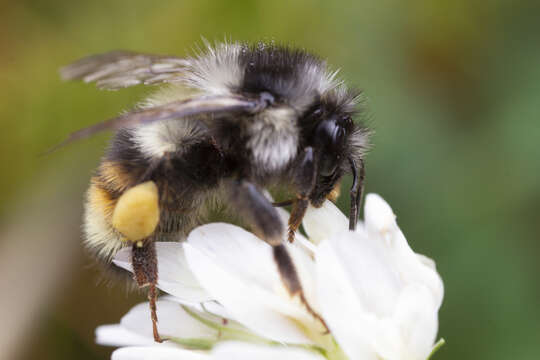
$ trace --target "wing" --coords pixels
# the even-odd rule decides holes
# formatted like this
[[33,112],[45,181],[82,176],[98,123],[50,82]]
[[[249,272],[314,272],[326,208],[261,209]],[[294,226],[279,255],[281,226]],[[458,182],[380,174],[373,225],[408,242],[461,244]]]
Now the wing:
[[92,82],[96,82],[97,87],[101,89],[115,90],[140,84],[150,85],[160,83],[178,81],[181,77],[182,72],[189,61],[184,59],[172,56],[147,54],[125,51],[114,51],[84,58],[64,67],[60,71],[61,77],[65,80],[82,80],[87,83]]
[[115,129],[151,123],[157,121],[176,118],[179,119],[197,115],[209,115],[216,117],[227,115],[253,114],[261,111],[270,104],[267,98],[263,96],[256,98],[248,98],[241,96],[229,95],[231,96],[206,96],[181,100],[137,111],[130,112],[77,131],[69,135],[67,139],[47,152],[47,154],[74,141],[82,139],[104,130]]

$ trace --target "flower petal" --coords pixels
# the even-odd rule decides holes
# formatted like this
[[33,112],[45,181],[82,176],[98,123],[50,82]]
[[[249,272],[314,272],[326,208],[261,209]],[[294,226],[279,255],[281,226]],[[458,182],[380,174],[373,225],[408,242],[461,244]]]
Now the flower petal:
[[378,194],[371,193],[366,195],[364,210],[365,226],[371,231],[378,232],[383,234],[389,231],[394,230],[397,225],[395,221],[396,217],[388,203]]
[[[206,326],[186,313],[178,303],[166,300],[157,300],[158,330],[162,337],[197,338],[215,339],[218,332]],[[150,317],[150,312],[148,303],[142,303],[135,306],[121,319],[120,324],[126,329],[134,333],[153,339],[152,323]]]
[[341,212],[337,206],[327,199],[319,209],[309,205],[303,220],[303,226],[306,233],[311,241],[318,243],[325,239],[330,238],[334,233],[344,231],[349,226],[347,217]]
[[[355,291],[356,296],[364,311],[371,312],[378,316],[391,316],[397,300],[401,285],[401,281],[385,248],[386,244],[379,239],[370,237],[363,229],[358,228],[356,232],[344,231],[332,237],[328,242],[344,271],[344,278],[348,280]],[[319,254],[315,260],[319,262]]]
[[216,346],[212,352],[212,359],[219,360],[277,360],[325,360],[322,356],[314,352],[309,351],[297,348],[282,346],[265,346],[236,342],[225,342]]
[[106,346],[123,346],[146,345],[150,346],[155,344],[152,338],[145,336],[129,330],[119,324],[114,324],[112,325],[103,325],[98,327],[95,332],[96,338],[95,343]]
[[[287,242],[285,244],[288,252],[292,259],[306,299],[311,308],[318,313],[320,312],[317,296],[316,289],[315,263],[312,257],[314,253],[306,248],[298,242],[297,238],[295,243],[291,244]],[[327,329],[320,329],[323,332]],[[312,248],[316,251],[316,246]]]
[[173,296],[168,295],[160,296],[160,300],[166,300],[180,304],[186,305],[195,310],[202,313],[207,313],[218,317],[224,319],[230,319],[231,317],[225,308],[220,304],[215,301],[202,302],[187,303]]
[[438,319],[437,315],[438,309],[438,304],[436,304],[428,288],[417,284],[406,287],[400,295],[397,308],[393,319],[399,327],[404,343],[404,348],[406,348],[410,358],[417,359],[426,359],[430,353],[436,338],[438,326]]
[[420,254],[416,253],[417,256],[421,263],[436,271],[436,265],[434,260],[422,254]]
[[229,224],[217,223],[204,225],[191,232],[184,246],[188,263],[198,280],[211,295],[224,306],[234,319],[243,324],[257,334],[278,341],[294,343],[310,342],[298,325],[298,319],[312,319],[303,307],[292,302],[286,294],[273,259],[271,247],[250,233],[238,227]]
[[425,257],[420,257],[410,249],[402,233],[400,232],[397,237],[396,243],[398,240],[401,245],[399,249],[401,253],[401,257],[403,261],[398,263],[401,273],[406,282],[411,283],[415,282],[425,285],[430,290],[438,309],[441,305],[444,294],[444,286],[441,278],[436,269],[433,261],[429,262],[426,259],[432,260]]
[[112,353],[111,360],[188,360],[211,360],[210,356],[206,354],[174,347],[160,346],[154,346],[152,347],[124,347],[116,350]]
[[354,232],[344,232],[336,234],[330,239],[319,245],[316,256],[319,297],[323,314],[337,341],[351,358],[361,358],[370,357],[394,359],[425,359],[430,353],[437,331],[437,312],[442,300],[443,286],[433,262],[413,252],[395,221],[395,217],[390,207],[378,195],[369,194],[365,209],[366,221]]
[[370,194],[366,197],[365,214],[365,228],[369,234],[369,238],[379,243],[385,247],[384,251],[390,258],[389,262],[391,263],[400,279],[406,284],[415,283],[425,284],[431,291],[436,302],[440,307],[444,293],[444,289],[442,281],[435,268],[434,262],[430,259],[422,255],[416,254],[410,247],[404,235],[395,221],[395,216],[390,206],[378,194]]
[[113,262],[116,266],[120,267],[128,271],[133,272],[133,270],[131,262],[131,248],[127,247],[123,247],[125,248],[120,249],[115,256]]
[[375,316],[366,312],[361,306],[355,290],[351,285],[346,272],[330,241],[325,241],[318,246],[316,257],[317,280],[318,284],[317,289],[318,296],[323,316],[334,337],[345,353],[352,359],[374,360],[378,359],[371,344],[373,328],[377,325]]
[[430,292],[425,286],[415,284],[406,287],[400,295],[394,316],[391,318],[386,318],[381,320],[378,327],[375,328],[374,345],[377,352],[381,358],[390,359],[426,359],[431,352],[436,336],[438,324],[437,315],[438,309]]
[[[209,294],[202,289],[187,265],[182,244],[174,242],[156,242],[156,250],[158,261],[158,287],[162,290],[176,297],[183,302],[188,303],[202,302],[212,300]],[[131,259],[131,247],[120,249],[113,262],[118,266],[132,272]]]

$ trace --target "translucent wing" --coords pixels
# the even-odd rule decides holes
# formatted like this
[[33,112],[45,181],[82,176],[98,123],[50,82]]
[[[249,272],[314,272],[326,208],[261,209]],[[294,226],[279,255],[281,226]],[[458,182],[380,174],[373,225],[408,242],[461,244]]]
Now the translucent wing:
[[67,139],[47,152],[51,152],[71,142],[85,138],[104,130],[116,129],[150,123],[157,121],[176,118],[180,120],[189,116],[204,115],[209,115],[217,118],[221,116],[229,115],[253,114],[261,111],[269,104],[266,98],[262,97],[258,98],[247,98],[240,96],[230,96],[209,96],[187,99],[173,102],[137,111],[130,112],[119,116],[77,131],[69,135]]
[[77,61],[74,63],[64,67],[59,71],[64,80],[82,80],[87,83],[92,82],[96,82],[97,87],[102,89],[115,90],[140,84],[150,85],[160,83],[178,81],[181,77],[182,72],[188,63],[187,60],[172,56],[147,54],[124,51],[115,51],[106,53],[90,56]]

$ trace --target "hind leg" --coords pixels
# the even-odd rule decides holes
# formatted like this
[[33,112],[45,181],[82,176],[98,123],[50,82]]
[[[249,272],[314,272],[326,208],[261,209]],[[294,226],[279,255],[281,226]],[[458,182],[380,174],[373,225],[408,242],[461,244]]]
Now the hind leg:
[[148,297],[151,313],[151,317],[153,328],[153,334],[155,342],[163,342],[158,332],[157,325],[158,320],[156,304],[158,293],[157,284],[158,276],[157,259],[154,241],[147,241],[143,242],[137,242],[132,245],[132,262],[134,273],[134,278],[139,287],[149,286]]
[[157,323],[156,302],[158,293],[157,286],[158,275],[157,260],[154,240],[152,236],[159,222],[159,197],[157,187],[153,181],[148,181],[133,187],[123,193],[118,200],[112,216],[112,224],[115,229],[124,236],[126,240],[132,243],[132,263],[134,274],[134,278],[139,287],[149,286],[148,300],[149,299],[153,329],[154,340],[157,342],[162,342],[157,329]]

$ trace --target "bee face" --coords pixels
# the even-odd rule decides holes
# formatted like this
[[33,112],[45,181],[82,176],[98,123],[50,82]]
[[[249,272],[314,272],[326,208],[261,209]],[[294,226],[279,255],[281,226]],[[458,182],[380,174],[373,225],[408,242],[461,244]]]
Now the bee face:
[[309,197],[312,205],[318,208],[328,198],[332,198],[331,193],[338,185],[343,175],[351,171],[350,162],[361,163],[367,144],[367,131],[353,123],[353,117],[359,113],[355,107],[360,94],[353,90],[348,90],[341,87],[332,89],[326,93],[324,97],[316,101],[304,115],[300,122],[305,143],[314,148],[317,159],[317,173],[314,187]]
[[[303,291],[291,259],[282,244],[285,230],[278,212],[261,191],[274,183],[287,186],[295,195],[288,225],[288,240],[292,241],[308,205],[321,206],[325,199],[333,197],[343,175],[350,172],[354,178],[351,194],[350,229],[355,227],[363,180],[363,160],[368,144],[368,131],[352,118],[358,117],[359,92],[346,87],[320,58],[303,50],[272,44],[221,43],[194,57],[183,58],[126,52],[115,52],[89,57],[64,68],[61,72],[64,78],[96,82],[99,88],[116,89],[139,84],[164,85],[132,111],[72,134],[68,141],[80,139],[105,129],[118,130],[92,183],[86,206],[86,245],[108,263],[120,248],[132,244],[134,277],[140,286],[150,285],[152,317],[155,339],[159,340],[155,310],[157,266],[153,245],[154,241],[181,241],[191,228],[201,222],[206,209],[220,202],[244,219],[259,236],[274,248],[273,253],[283,280],[293,297]],[[116,210],[118,204],[141,203],[129,190],[142,184],[155,189],[156,209],[152,201],[153,222],[138,221],[146,212]],[[136,234],[144,234],[144,238],[127,234],[124,224],[151,224]]]

